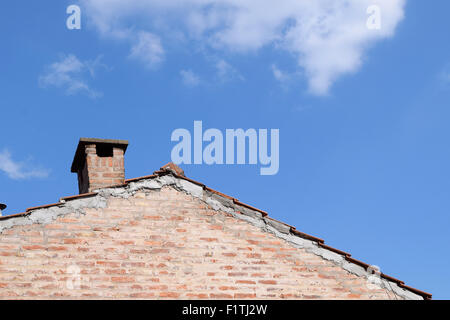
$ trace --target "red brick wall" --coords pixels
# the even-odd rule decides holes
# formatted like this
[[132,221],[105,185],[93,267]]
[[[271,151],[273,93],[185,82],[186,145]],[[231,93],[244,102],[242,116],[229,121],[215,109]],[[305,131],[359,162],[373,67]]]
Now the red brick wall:
[[375,290],[369,286],[367,280],[353,275],[323,258],[293,247],[286,242],[248,223],[209,209],[200,201],[166,186],[161,191],[141,192],[129,199],[111,198],[106,209],[86,209],[86,215],[70,214],[61,217],[49,224],[37,224],[15,227],[2,231],[0,245],[0,298],[178,298],[182,299],[199,298],[241,298],[274,299],[283,298],[308,299],[331,298],[345,299],[360,298],[394,298],[393,294],[381,289]]
[[125,179],[124,158],[124,151],[120,148],[114,147],[112,151],[113,152],[112,156],[105,157],[101,157],[97,154],[96,145],[85,145],[86,155],[87,173],[88,179],[85,183],[89,185],[84,188],[83,192],[91,192],[94,190],[111,186],[123,184]]

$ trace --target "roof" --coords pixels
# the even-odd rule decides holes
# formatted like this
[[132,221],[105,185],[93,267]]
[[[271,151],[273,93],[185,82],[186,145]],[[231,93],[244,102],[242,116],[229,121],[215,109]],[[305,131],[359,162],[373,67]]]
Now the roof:
[[104,145],[104,146],[108,145],[112,147],[117,147],[123,149],[125,154],[127,148],[129,143],[127,140],[106,139],[90,138],[80,138],[71,168],[71,172],[77,172],[78,169],[83,162],[84,158],[84,146],[89,144]]
[[[298,231],[296,228],[285,223],[269,217],[267,212],[242,202],[237,199],[210,188],[200,182],[187,178],[179,167],[172,163],[168,163],[155,172],[151,175],[144,176],[126,180],[124,185],[106,188],[104,189],[125,187],[133,183],[146,180],[154,179],[168,175],[172,175],[176,178],[184,180],[196,185],[209,192],[217,196],[225,199],[240,207],[254,211],[258,213],[267,220],[280,225],[292,235],[314,242],[319,247],[335,254],[342,256],[345,261],[361,267],[368,272],[372,272],[371,265],[358,260],[351,257],[351,254],[327,245],[323,239]],[[59,206],[63,206],[66,202],[78,199],[87,198],[97,196],[100,192],[93,192],[66,197],[61,198],[59,202],[35,207],[27,208],[25,212],[6,216],[1,216],[0,221],[12,219],[29,215],[36,210]],[[387,275],[381,272],[380,277],[395,284],[400,288],[404,289],[422,297],[424,300],[432,300],[432,294],[408,286],[402,281]],[[90,142],[85,140],[79,142]]]

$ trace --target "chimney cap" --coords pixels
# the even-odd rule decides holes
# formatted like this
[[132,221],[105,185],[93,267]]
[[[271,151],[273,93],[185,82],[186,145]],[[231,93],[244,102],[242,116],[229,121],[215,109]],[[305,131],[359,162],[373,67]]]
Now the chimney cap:
[[0,211],[4,210],[7,206],[6,204],[0,203]]
[[83,162],[85,153],[84,147],[89,144],[102,145],[109,145],[113,147],[117,147],[123,149],[125,153],[129,143],[127,140],[108,139],[88,138],[80,138],[71,168],[71,172],[76,173]]

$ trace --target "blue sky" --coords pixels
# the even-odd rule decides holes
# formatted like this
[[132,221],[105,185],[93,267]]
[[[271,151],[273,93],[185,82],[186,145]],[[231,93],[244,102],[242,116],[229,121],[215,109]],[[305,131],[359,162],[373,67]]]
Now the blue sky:
[[[194,120],[201,120],[205,129],[280,129],[280,169],[277,175],[261,176],[256,165],[181,165],[188,176],[268,212],[273,217],[295,226],[300,230],[325,239],[327,244],[351,253],[355,258],[381,267],[381,271],[405,281],[407,285],[432,293],[435,299],[448,299],[450,257],[447,253],[450,242],[450,151],[448,147],[450,82],[449,2],[441,0],[429,2],[407,0],[349,1],[350,5],[342,7],[342,1],[319,0],[313,8],[304,1],[287,1],[277,7],[270,1],[252,2],[228,0],[216,7],[207,0],[186,2],[190,8],[171,1],[129,1],[126,7],[118,1],[88,0],[30,2],[19,0],[0,4],[1,51],[0,76],[1,135],[0,144],[0,201],[9,204],[4,214],[22,213],[27,207],[56,202],[60,197],[77,194],[77,179],[69,170],[78,139],[84,137],[128,139],[130,143],[126,156],[126,177],[130,178],[149,174],[170,160],[172,131],[178,128],[193,130]],[[366,6],[376,3],[381,9],[381,30],[365,30]],[[81,7],[81,30],[68,30],[66,9],[72,3]]]

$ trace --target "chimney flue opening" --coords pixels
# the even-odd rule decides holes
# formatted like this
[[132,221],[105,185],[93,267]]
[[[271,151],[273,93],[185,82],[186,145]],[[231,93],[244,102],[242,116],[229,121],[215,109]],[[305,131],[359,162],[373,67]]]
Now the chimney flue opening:
[[101,158],[108,157],[113,157],[113,147],[109,145],[103,145],[99,144],[101,145],[97,145],[96,150],[98,158],[99,157],[103,157]]

